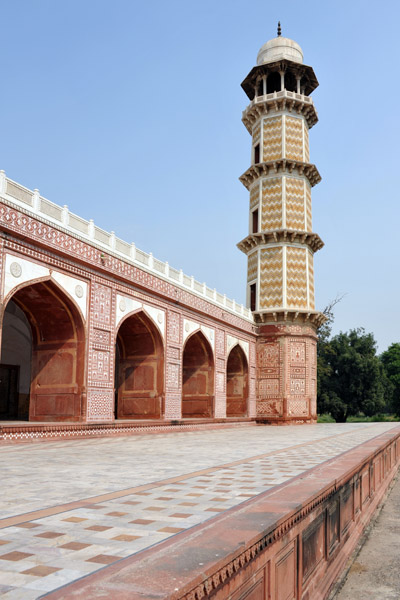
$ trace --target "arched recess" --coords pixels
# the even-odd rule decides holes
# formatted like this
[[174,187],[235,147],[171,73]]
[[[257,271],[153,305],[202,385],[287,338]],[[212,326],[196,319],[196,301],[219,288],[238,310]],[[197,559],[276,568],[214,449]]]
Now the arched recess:
[[227,363],[227,417],[243,417],[248,415],[248,363],[244,352],[238,343],[232,349],[229,355]]
[[1,362],[0,419],[14,419],[36,421],[81,421],[84,390],[85,352],[85,332],[82,317],[78,308],[65,292],[53,280],[49,279],[25,285],[16,290],[8,300],[3,312],[2,327]]
[[183,352],[182,410],[182,418],[209,418],[213,416],[214,410],[214,365],[212,349],[207,339],[201,331],[196,331],[187,340]]
[[281,78],[280,73],[277,72],[273,72],[268,75],[267,80],[267,94],[271,93],[281,91]]
[[285,89],[292,92],[296,92],[297,90],[297,80],[293,72],[289,71],[286,71],[285,76]]
[[161,336],[156,326],[143,310],[126,317],[119,327],[116,343],[116,368],[115,417],[119,419],[151,419],[160,418],[164,412],[164,350]]

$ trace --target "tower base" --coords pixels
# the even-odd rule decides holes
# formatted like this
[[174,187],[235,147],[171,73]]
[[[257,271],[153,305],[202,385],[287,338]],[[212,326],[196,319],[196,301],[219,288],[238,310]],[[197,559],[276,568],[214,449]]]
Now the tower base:
[[313,424],[317,422],[317,408],[316,404],[317,384],[317,345],[316,324],[300,322],[282,321],[274,324],[259,325],[257,348],[257,375],[258,385],[256,405],[256,414],[257,422],[280,425],[301,424]]

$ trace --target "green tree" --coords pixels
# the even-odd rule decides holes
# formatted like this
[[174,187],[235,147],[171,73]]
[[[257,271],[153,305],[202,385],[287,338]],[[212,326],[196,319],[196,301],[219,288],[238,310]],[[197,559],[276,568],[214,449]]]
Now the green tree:
[[398,416],[400,416],[400,343],[393,343],[380,357],[385,369],[387,377],[390,383],[389,393],[390,395],[389,408]]
[[359,328],[351,330],[347,333],[341,333],[330,339],[322,339],[319,344],[318,352],[319,366],[323,371],[319,374],[318,407],[319,412],[329,412],[337,422],[345,422],[347,417],[362,412],[369,417],[385,409],[385,372],[382,363],[376,355],[376,341],[371,333],[366,333],[364,329]]

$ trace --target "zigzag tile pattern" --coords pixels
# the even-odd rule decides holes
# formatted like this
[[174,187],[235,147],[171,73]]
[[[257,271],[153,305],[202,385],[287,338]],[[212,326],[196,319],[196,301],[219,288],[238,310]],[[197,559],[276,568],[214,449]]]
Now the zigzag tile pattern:
[[288,229],[305,230],[305,221],[304,198],[304,180],[286,177],[286,225]]
[[248,273],[247,280],[248,282],[253,280],[257,278],[258,262],[258,253],[257,251],[248,256]]
[[282,247],[274,247],[261,250],[261,254],[260,267],[261,271],[260,284],[260,296],[259,301],[260,309],[264,309],[276,307],[281,307],[283,303],[283,251]]
[[253,145],[257,144],[259,142],[261,133],[261,123],[259,120],[259,122],[255,124],[252,131],[252,135]]
[[259,202],[259,194],[260,186],[258,181],[251,189],[250,192],[250,210],[251,210],[257,206]]
[[303,161],[303,123],[301,118],[297,118],[286,116],[286,134],[285,138],[286,150],[286,158],[293,160]]
[[263,132],[264,136],[263,141],[263,160],[264,162],[275,160],[282,158],[282,116],[277,117],[272,117],[264,119],[264,127]]
[[306,183],[306,230],[310,232],[312,231],[312,206],[311,195],[311,191],[310,187],[308,183]]
[[308,251],[308,259],[309,293],[309,304],[311,309],[313,310],[315,309],[314,286],[314,273],[313,260],[313,256],[312,252]]
[[288,308],[298,308],[300,309],[307,308],[307,284],[306,249],[291,247],[287,247],[286,250],[287,287],[287,304]]
[[262,216],[261,225],[262,231],[268,231],[282,228],[282,178],[271,178],[262,182]]
[[304,161],[306,162],[310,162],[309,142],[309,135],[307,123],[305,123],[304,130]]

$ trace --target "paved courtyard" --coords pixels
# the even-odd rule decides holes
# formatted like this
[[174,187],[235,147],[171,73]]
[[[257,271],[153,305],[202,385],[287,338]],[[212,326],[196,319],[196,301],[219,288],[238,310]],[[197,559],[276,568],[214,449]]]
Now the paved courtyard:
[[316,466],[345,452],[394,427],[396,423],[369,423],[365,424],[322,424],[311,426],[270,427],[251,425],[238,428],[126,437],[46,442],[0,446],[1,471],[0,522],[0,597],[7,599],[30,600],[160,542],[276,486],[284,483]]

